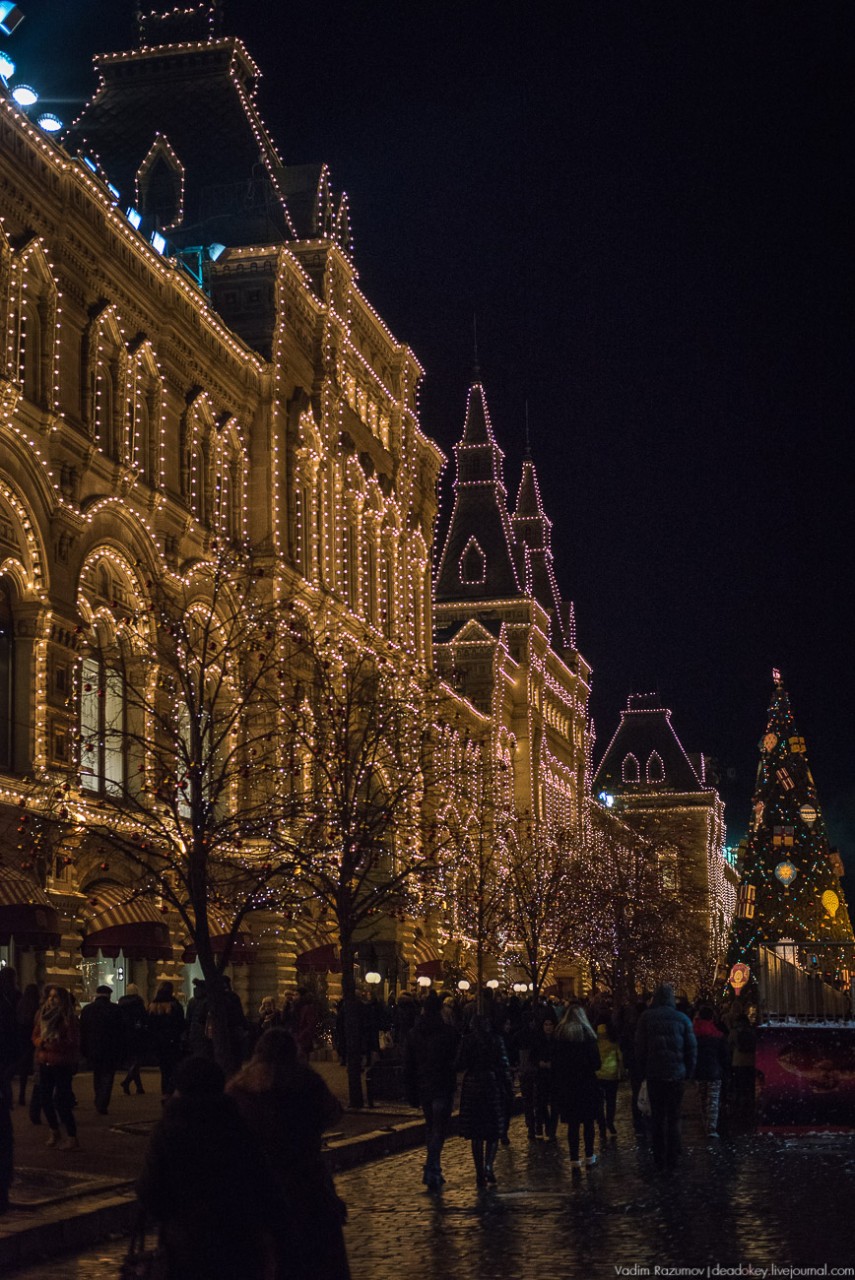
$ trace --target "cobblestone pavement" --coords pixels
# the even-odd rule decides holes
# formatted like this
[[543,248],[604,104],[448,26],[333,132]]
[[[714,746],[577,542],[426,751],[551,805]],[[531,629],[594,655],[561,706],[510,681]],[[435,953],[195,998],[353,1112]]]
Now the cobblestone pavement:
[[[771,1280],[773,1266],[855,1267],[855,1234],[851,1226],[855,1187],[855,1139],[842,1134],[748,1136],[714,1143],[704,1142],[691,1117],[686,1126],[687,1152],[680,1175],[655,1175],[645,1143],[638,1143],[620,1114],[619,1137],[608,1142],[595,1168],[572,1177],[565,1143],[528,1143],[521,1119],[513,1121],[511,1147],[499,1151],[496,1166],[498,1189],[485,1193],[476,1190],[467,1143],[451,1139],[443,1162],[448,1183],[442,1197],[430,1197],[421,1186],[422,1154],[413,1150],[340,1175],[336,1184],[349,1206],[348,1244],[354,1280],[390,1280],[404,1272],[424,1280],[607,1280],[623,1268],[674,1268],[710,1267],[713,1280],[718,1268],[759,1268]],[[114,1280],[125,1245],[117,1243],[16,1273],[16,1280]]]

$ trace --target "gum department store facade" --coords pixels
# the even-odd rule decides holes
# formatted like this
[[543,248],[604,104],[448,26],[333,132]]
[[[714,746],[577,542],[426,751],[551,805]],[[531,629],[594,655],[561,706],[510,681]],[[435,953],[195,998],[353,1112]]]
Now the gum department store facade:
[[[458,455],[455,505],[434,585],[432,565],[442,453],[420,428],[416,400],[422,369],[412,351],[396,340],[359,290],[350,250],[347,200],[333,190],[326,166],[283,166],[254,105],[255,66],[240,42],[217,31],[217,6],[142,16],[138,48],[97,59],[100,86],[60,146],[40,132],[0,88],[0,726],[0,958],[17,965],[20,982],[53,978],[89,997],[98,981],[136,982],[145,993],[166,976],[188,992],[193,974],[180,924],[160,903],[132,897],[132,876],[81,836],[74,855],[35,866],[29,841],[46,793],[65,786],[79,814],[105,803],[111,777],[128,762],[97,748],[84,777],[79,769],[80,716],[122,716],[121,677],[98,671],[92,636],[146,605],[147,583],[186,580],[218,541],[242,541],[262,550],[345,632],[443,682],[451,742],[465,768],[488,756],[502,763],[516,810],[565,828],[581,821],[590,796],[592,735],[587,716],[590,670],[576,649],[572,610],[560,601],[534,466],[526,460],[514,513],[508,511],[499,451],[479,378],[472,383]],[[307,917],[260,931],[250,962],[233,969],[235,986],[254,1008],[261,996],[293,987],[330,938],[322,920]],[[385,976],[411,983],[418,973],[439,977],[443,955],[466,959],[466,946],[426,918],[387,922],[370,954]],[[100,708],[79,692],[99,684]]]

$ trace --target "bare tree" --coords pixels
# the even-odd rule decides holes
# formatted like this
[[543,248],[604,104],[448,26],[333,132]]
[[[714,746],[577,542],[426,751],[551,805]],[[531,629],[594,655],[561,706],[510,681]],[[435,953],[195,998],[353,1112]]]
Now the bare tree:
[[279,697],[284,740],[289,744],[291,782],[289,819],[295,871],[303,892],[333,919],[340,945],[350,1105],[362,1107],[361,1053],[362,1029],[355,968],[358,945],[377,936],[384,918],[402,916],[434,869],[424,838],[424,810],[439,781],[435,751],[436,697],[433,683],[404,660],[393,663],[385,656],[338,633],[314,634],[295,612],[292,626],[293,650],[280,670]]
[[544,983],[558,959],[572,954],[575,940],[576,921],[571,907],[569,866],[579,850],[580,838],[566,829],[554,829],[542,821],[524,815],[510,828],[507,841],[505,906],[511,954],[530,982],[536,1000]]
[[607,815],[595,814],[587,834],[569,867],[569,888],[575,948],[587,962],[593,979],[608,988],[619,1002],[631,1001],[639,988],[653,985],[665,975],[678,982],[691,981],[693,961],[703,934],[703,899],[689,877],[680,880],[680,851],[672,839],[665,840],[628,828]]
[[158,897],[181,918],[204,975],[216,1057],[226,1069],[236,1066],[228,1029],[223,975],[248,913],[264,908],[280,908],[294,900],[296,888],[288,828],[290,797],[283,785],[278,723],[282,617],[272,574],[248,551],[215,547],[211,561],[200,563],[185,577],[146,583],[148,602],[114,611],[109,627],[97,611],[91,619],[79,686],[80,780],[78,799],[63,806],[59,819],[76,839],[81,831],[103,848],[118,852],[135,873],[135,893]]

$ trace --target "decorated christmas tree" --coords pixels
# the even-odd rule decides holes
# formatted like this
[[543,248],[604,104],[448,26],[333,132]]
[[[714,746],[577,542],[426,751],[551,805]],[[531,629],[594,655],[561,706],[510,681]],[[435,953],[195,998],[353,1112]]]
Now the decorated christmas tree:
[[742,859],[740,890],[729,960],[749,962],[758,943],[777,948],[785,957],[834,979],[845,978],[855,965],[855,939],[840,879],[844,871],[838,853],[830,848],[814,781],[808,762],[804,738],[799,735],[779,671],[772,671],[775,684],[766,730],[760,744],[760,758],[750,828]]

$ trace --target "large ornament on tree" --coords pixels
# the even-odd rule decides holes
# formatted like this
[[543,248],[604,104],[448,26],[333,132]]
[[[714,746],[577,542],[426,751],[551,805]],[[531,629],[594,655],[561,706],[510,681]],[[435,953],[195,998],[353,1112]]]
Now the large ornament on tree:
[[779,881],[787,888],[794,881],[798,874],[798,870],[794,864],[788,859],[779,863],[775,869],[775,874]]
[[827,890],[822,895],[821,900],[823,907],[833,920],[839,908],[840,902],[838,895],[832,890]]
[[816,821],[818,816],[817,810],[814,806],[806,804],[800,808],[799,813],[802,820],[808,827],[812,827]]

